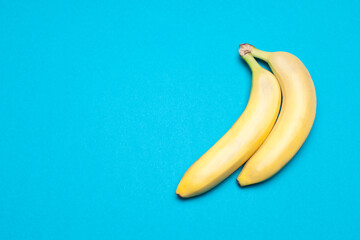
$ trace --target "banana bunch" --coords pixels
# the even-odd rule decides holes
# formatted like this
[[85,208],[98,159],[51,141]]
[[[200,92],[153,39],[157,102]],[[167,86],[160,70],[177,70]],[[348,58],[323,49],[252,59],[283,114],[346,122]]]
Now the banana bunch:
[[[246,61],[252,72],[252,83],[249,101],[243,113],[225,135],[219,140],[186,171],[177,188],[176,194],[183,198],[195,197],[213,188],[234,172],[241,166],[246,163],[237,179],[240,186],[245,186],[261,182],[271,177],[284,167],[298,151],[306,139],[312,127],[316,112],[316,96],[314,84],[308,71],[301,61],[295,56],[286,52],[267,52],[259,50],[249,44],[240,44],[239,55]],[[274,75],[260,66],[253,57],[267,61]]]

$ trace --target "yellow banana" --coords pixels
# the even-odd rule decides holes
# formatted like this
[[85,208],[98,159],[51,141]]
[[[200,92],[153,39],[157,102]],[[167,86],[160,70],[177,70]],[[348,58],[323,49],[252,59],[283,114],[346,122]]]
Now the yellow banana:
[[283,97],[281,112],[277,121],[273,129],[265,141],[253,156],[248,160],[237,179],[241,186],[251,185],[265,180],[269,178],[279,171],[296,153],[300,148],[306,139],[312,127],[316,112],[316,96],[314,84],[308,71],[301,61],[292,54],[284,52],[266,52],[259,50],[248,44],[244,44],[240,47],[252,53],[254,57],[260,58],[268,63],[279,82]]
[[256,61],[252,55],[240,48],[239,52],[242,57],[249,65],[252,71],[252,83],[249,101],[246,108],[242,114],[227,133],[186,171],[177,188],[176,193],[181,197],[186,198],[195,196],[203,193],[209,190],[218,184],[230,175],[244,163],[260,146],[270,132],[274,125],[279,112],[281,100],[281,92],[277,81],[273,74],[261,67]]

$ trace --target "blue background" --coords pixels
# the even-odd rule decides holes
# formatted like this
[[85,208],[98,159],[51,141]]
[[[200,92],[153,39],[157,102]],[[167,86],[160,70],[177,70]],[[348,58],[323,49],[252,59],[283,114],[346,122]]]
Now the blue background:
[[[359,239],[360,218],[359,103],[360,5],[358,1],[164,1],[2,1],[0,5],[0,239],[223,239]],[[298,56],[308,68],[315,83],[318,100],[317,117],[312,131],[302,149],[285,169],[268,182],[242,189],[235,182],[239,170],[211,192],[190,200],[181,200],[174,194],[177,184],[188,167],[226,132],[244,110],[249,96],[251,74],[238,55],[238,44],[248,42],[265,51],[288,51]]]

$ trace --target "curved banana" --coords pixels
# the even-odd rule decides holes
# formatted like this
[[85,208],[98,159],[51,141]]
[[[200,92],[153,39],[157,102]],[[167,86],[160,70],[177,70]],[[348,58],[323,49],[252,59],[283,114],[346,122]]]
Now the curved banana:
[[279,171],[296,153],[300,148],[306,139],[312,127],[316,112],[316,96],[314,84],[308,71],[301,61],[292,54],[284,52],[266,52],[259,50],[248,44],[242,44],[241,47],[252,53],[254,57],[260,58],[268,63],[279,82],[282,91],[283,99],[281,111],[278,119],[273,129],[265,141],[257,151],[247,162],[237,179],[240,186],[244,186],[257,183],[265,180],[269,178]]
[[260,146],[270,132],[274,125],[280,108],[281,98],[281,92],[277,81],[273,74],[261,67],[256,61],[252,55],[240,48],[239,52],[243,59],[248,63],[253,73],[250,97],[246,108],[242,114],[227,133],[189,168],[181,180],[177,188],[176,192],[180,197],[185,198],[192,197],[203,193],[209,190],[218,184],[230,175],[244,163]]

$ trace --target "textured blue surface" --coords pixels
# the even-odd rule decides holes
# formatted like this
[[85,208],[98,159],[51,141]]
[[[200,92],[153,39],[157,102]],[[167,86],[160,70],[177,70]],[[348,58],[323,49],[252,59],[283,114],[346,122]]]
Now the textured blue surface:
[[[358,1],[260,1],[32,1],[2,1],[0,8],[0,240],[51,239],[263,239],[359,239],[360,218],[359,103],[360,76],[359,72],[360,6]],[[235,181],[238,171],[214,190],[200,197],[184,201],[175,196],[176,187],[186,169],[226,132],[246,107],[250,88],[250,72],[238,55],[238,44],[248,42],[266,51],[288,51],[298,56],[308,68],[315,82],[318,100],[317,115],[313,129],[304,146],[288,166],[271,180],[242,190]]]

